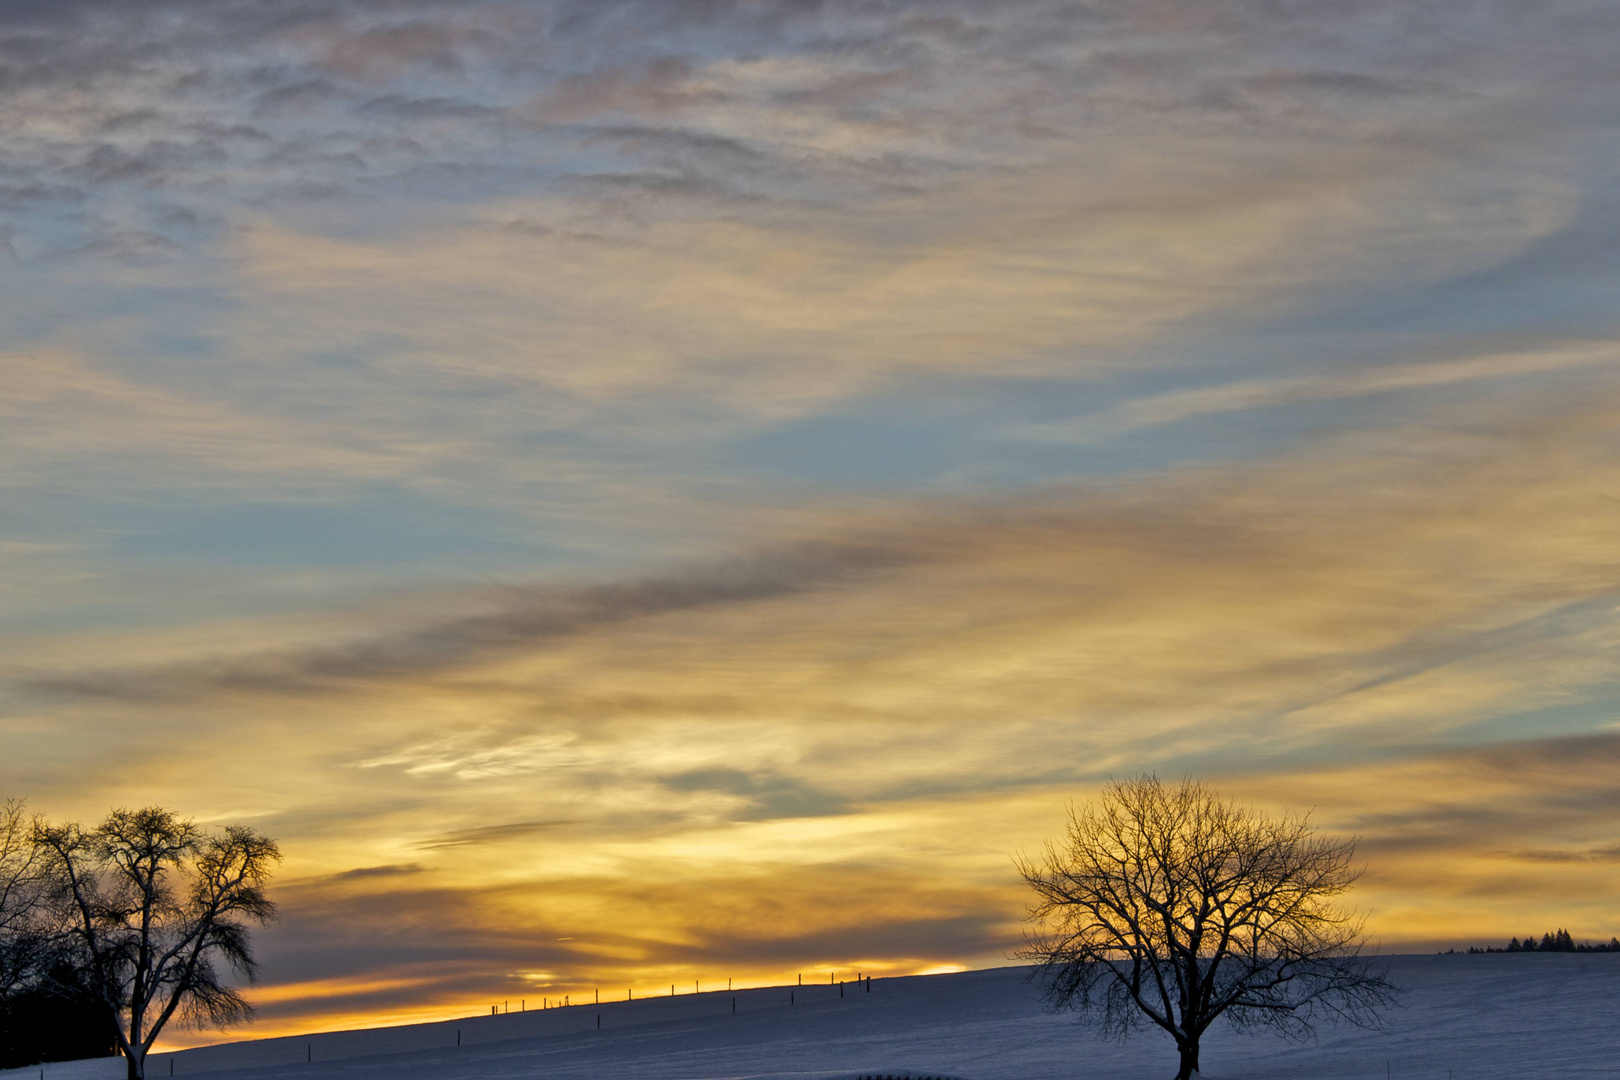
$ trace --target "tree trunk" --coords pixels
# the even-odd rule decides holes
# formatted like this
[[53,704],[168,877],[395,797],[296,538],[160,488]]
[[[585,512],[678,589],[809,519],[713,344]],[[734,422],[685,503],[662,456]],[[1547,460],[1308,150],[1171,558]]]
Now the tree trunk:
[[[131,1000],[131,1014],[129,1024],[129,1036],[125,1045],[125,1053],[127,1065],[127,1080],[145,1080],[144,1066],[145,1049],[143,1041],[144,1028],[143,1021],[144,1009],[138,996]],[[141,981],[138,972],[134,986],[138,993],[141,987]]]
[[1176,1080],[1188,1080],[1199,1072],[1199,1048],[1197,1042],[1191,1042],[1179,1046],[1180,1062]]

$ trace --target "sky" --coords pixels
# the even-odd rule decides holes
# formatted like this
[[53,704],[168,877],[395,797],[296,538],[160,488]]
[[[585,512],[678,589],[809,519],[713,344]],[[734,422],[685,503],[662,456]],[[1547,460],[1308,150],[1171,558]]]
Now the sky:
[[1261,809],[1307,811],[1325,832],[1359,836],[1366,871],[1352,898],[1385,951],[1485,944],[1565,926],[1579,939],[1620,933],[1620,320],[1620,8],[1604,0],[1330,4],[1322,0],[643,0],[118,0],[7,0],[0,20],[0,793],[60,821],[156,802],[208,824],[247,823],[280,841],[279,921],[259,933],[258,1034],[416,1020],[584,995],[996,966],[1021,943],[1026,896],[1012,864],[1111,778],[1195,776]]

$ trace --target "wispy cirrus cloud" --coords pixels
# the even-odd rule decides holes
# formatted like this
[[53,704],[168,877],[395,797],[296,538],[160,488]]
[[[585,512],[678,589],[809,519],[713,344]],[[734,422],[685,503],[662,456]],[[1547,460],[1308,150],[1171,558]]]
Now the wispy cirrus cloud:
[[1020,430],[1019,436],[1062,441],[1106,438],[1133,429],[1170,424],[1206,416],[1352,398],[1399,394],[1483,382],[1538,379],[1563,372],[1611,371],[1620,360],[1620,351],[1608,342],[1553,347],[1529,352],[1497,354],[1415,364],[1381,365],[1347,373],[1244,381],[1197,389],[1176,391],[1128,402],[1100,414],[1066,423],[1052,423]]
[[426,850],[430,850],[479,844],[491,844],[533,839],[538,836],[574,823],[567,821],[527,821],[480,827],[448,833],[422,841],[419,846]]
[[932,2],[753,0],[491,3],[384,0],[250,4],[62,1],[0,11],[0,337],[1,784],[58,817],[162,800],[212,821],[247,817],[284,841],[283,927],[266,936],[271,1026],[428,1015],[488,998],[667,982],[709,965],[761,981],[821,964],[898,971],[1003,959],[1022,905],[1005,856],[1056,828],[1063,798],[1144,769],[1204,775],[1269,805],[1317,805],[1325,825],[1365,833],[1373,925],[1389,940],[1524,930],[1531,918],[1598,934],[1612,877],[1616,502],[1613,5],[1565,0],[1518,12],[1484,0],[1417,12],[1402,4]]
[[[1587,699],[1615,678],[1604,652],[1612,630],[1614,507],[1605,496],[1615,465],[1589,436],[1609,423],[1611,407],[1588,402],[1578,409],[1496,430],[1460,428],[1448,439],[1343,437],[1289,463],[1191,471],[1147,484],[1054,490],[1034,499],[945,508],[926,504],[822,525],[822,538],[764,547],[709,566],[616,582],[476,590],[453,602],[465,612],[294,648],[213,653],[203,644],[170,644],[170,659],[129,666],[14,669],[14,688],[53,697],[208,708],[225,701],[279,710],[279,701],[357,700],[409,690],[424,701],[488,695],[502,712],[558,717],[563,726],[461,724],[415,750],[366,755],[372,766],[460,778],[605,764],[618,749],[583,734],[595,722],[649,723],[776,716],[787,726],[821,717],[863,717],[898,738],[921,716],[969,733],[989,709],[1036,717],[1071,717],[1057,729],[1094,739],[1099,762],[1142,753],[1157,739],[1165,762],[1239,739],[1280,756],[1337,752],[1348,732],[1362,746],[1430,739],[1516,713]],[[1021,739],[1007,739],[1003,777],[1027,772]],[[718,766],[700,759],[671,772]],[[869,645],[847,641],[851,625]]]

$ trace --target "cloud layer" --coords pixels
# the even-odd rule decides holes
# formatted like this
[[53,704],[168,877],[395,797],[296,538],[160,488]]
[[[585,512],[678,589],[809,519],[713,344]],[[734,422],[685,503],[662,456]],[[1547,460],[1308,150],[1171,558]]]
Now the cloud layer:
[[1264,806],[1313,807],[1323,827],[1363,836],[1370,927],[1388,943],[1467,943],[1567,925],[1580,936],[1611,936],[1619,571],[1620,407],[1612,4],[1363,5],[727,0],[597,3],[91,3],[7,4],[0,31],[0,309],[0,789],[58,817],[149,801],[270,831],[288,854],[260,1000],[265,1031],[481,1010],[488,1001],[731,978],[998,962],[1018,939],[1022,901],[1008,863],[1109,775],[1196,773]]

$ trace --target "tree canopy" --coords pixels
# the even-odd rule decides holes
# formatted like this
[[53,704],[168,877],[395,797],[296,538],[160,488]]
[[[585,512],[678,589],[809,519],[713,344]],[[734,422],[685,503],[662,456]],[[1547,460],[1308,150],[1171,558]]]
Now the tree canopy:
[[1021,956],[1037,963],[1048,999],[1055,1007],[1076,1009],[1099,1022],[1104,1032],[1121,1036],[1145,1024],[1170,1034],[1180,1053],[1179,1079],[1184,1080],[1198,1070],[1200,1038],[1218,1018],[1240,1028],[1270,1028],[1290,1037],[1306,1036],[1322,1018],[1375,1027],[1397,993],[1379,962],[1365,954],[1361,919],[1335,903],[1356,881],[1355,840],[1320,837],[1305,817],[1275,817],[1224,799],[1191,779],[1171,788],[1149,776],[1110,784],[1099,799],[1069,810],[1067,833],[1038,857],[1018,859],[1018,870],[1036,895],[1028,913],[1033,927]]
[[168,1023],[221,1027],[251,1018],[252,1008],[227,977],[253,982],[257,970],[251,949],[250,930],[275,916],[265,885],[281,854],[274,841],[240,825],[206,829],[161,807],[113,810],[97,827],[24,818],[20,803],[8,803],[0,822],[0,1017],[5,1023],[0,1049],[11,1056],[60,1052],[49,1032],[57,1027],[78,1033],[64,1044],[69,1051],[115,1049],[127,1058],[129,1080],[143,1080],[146,1055]]

